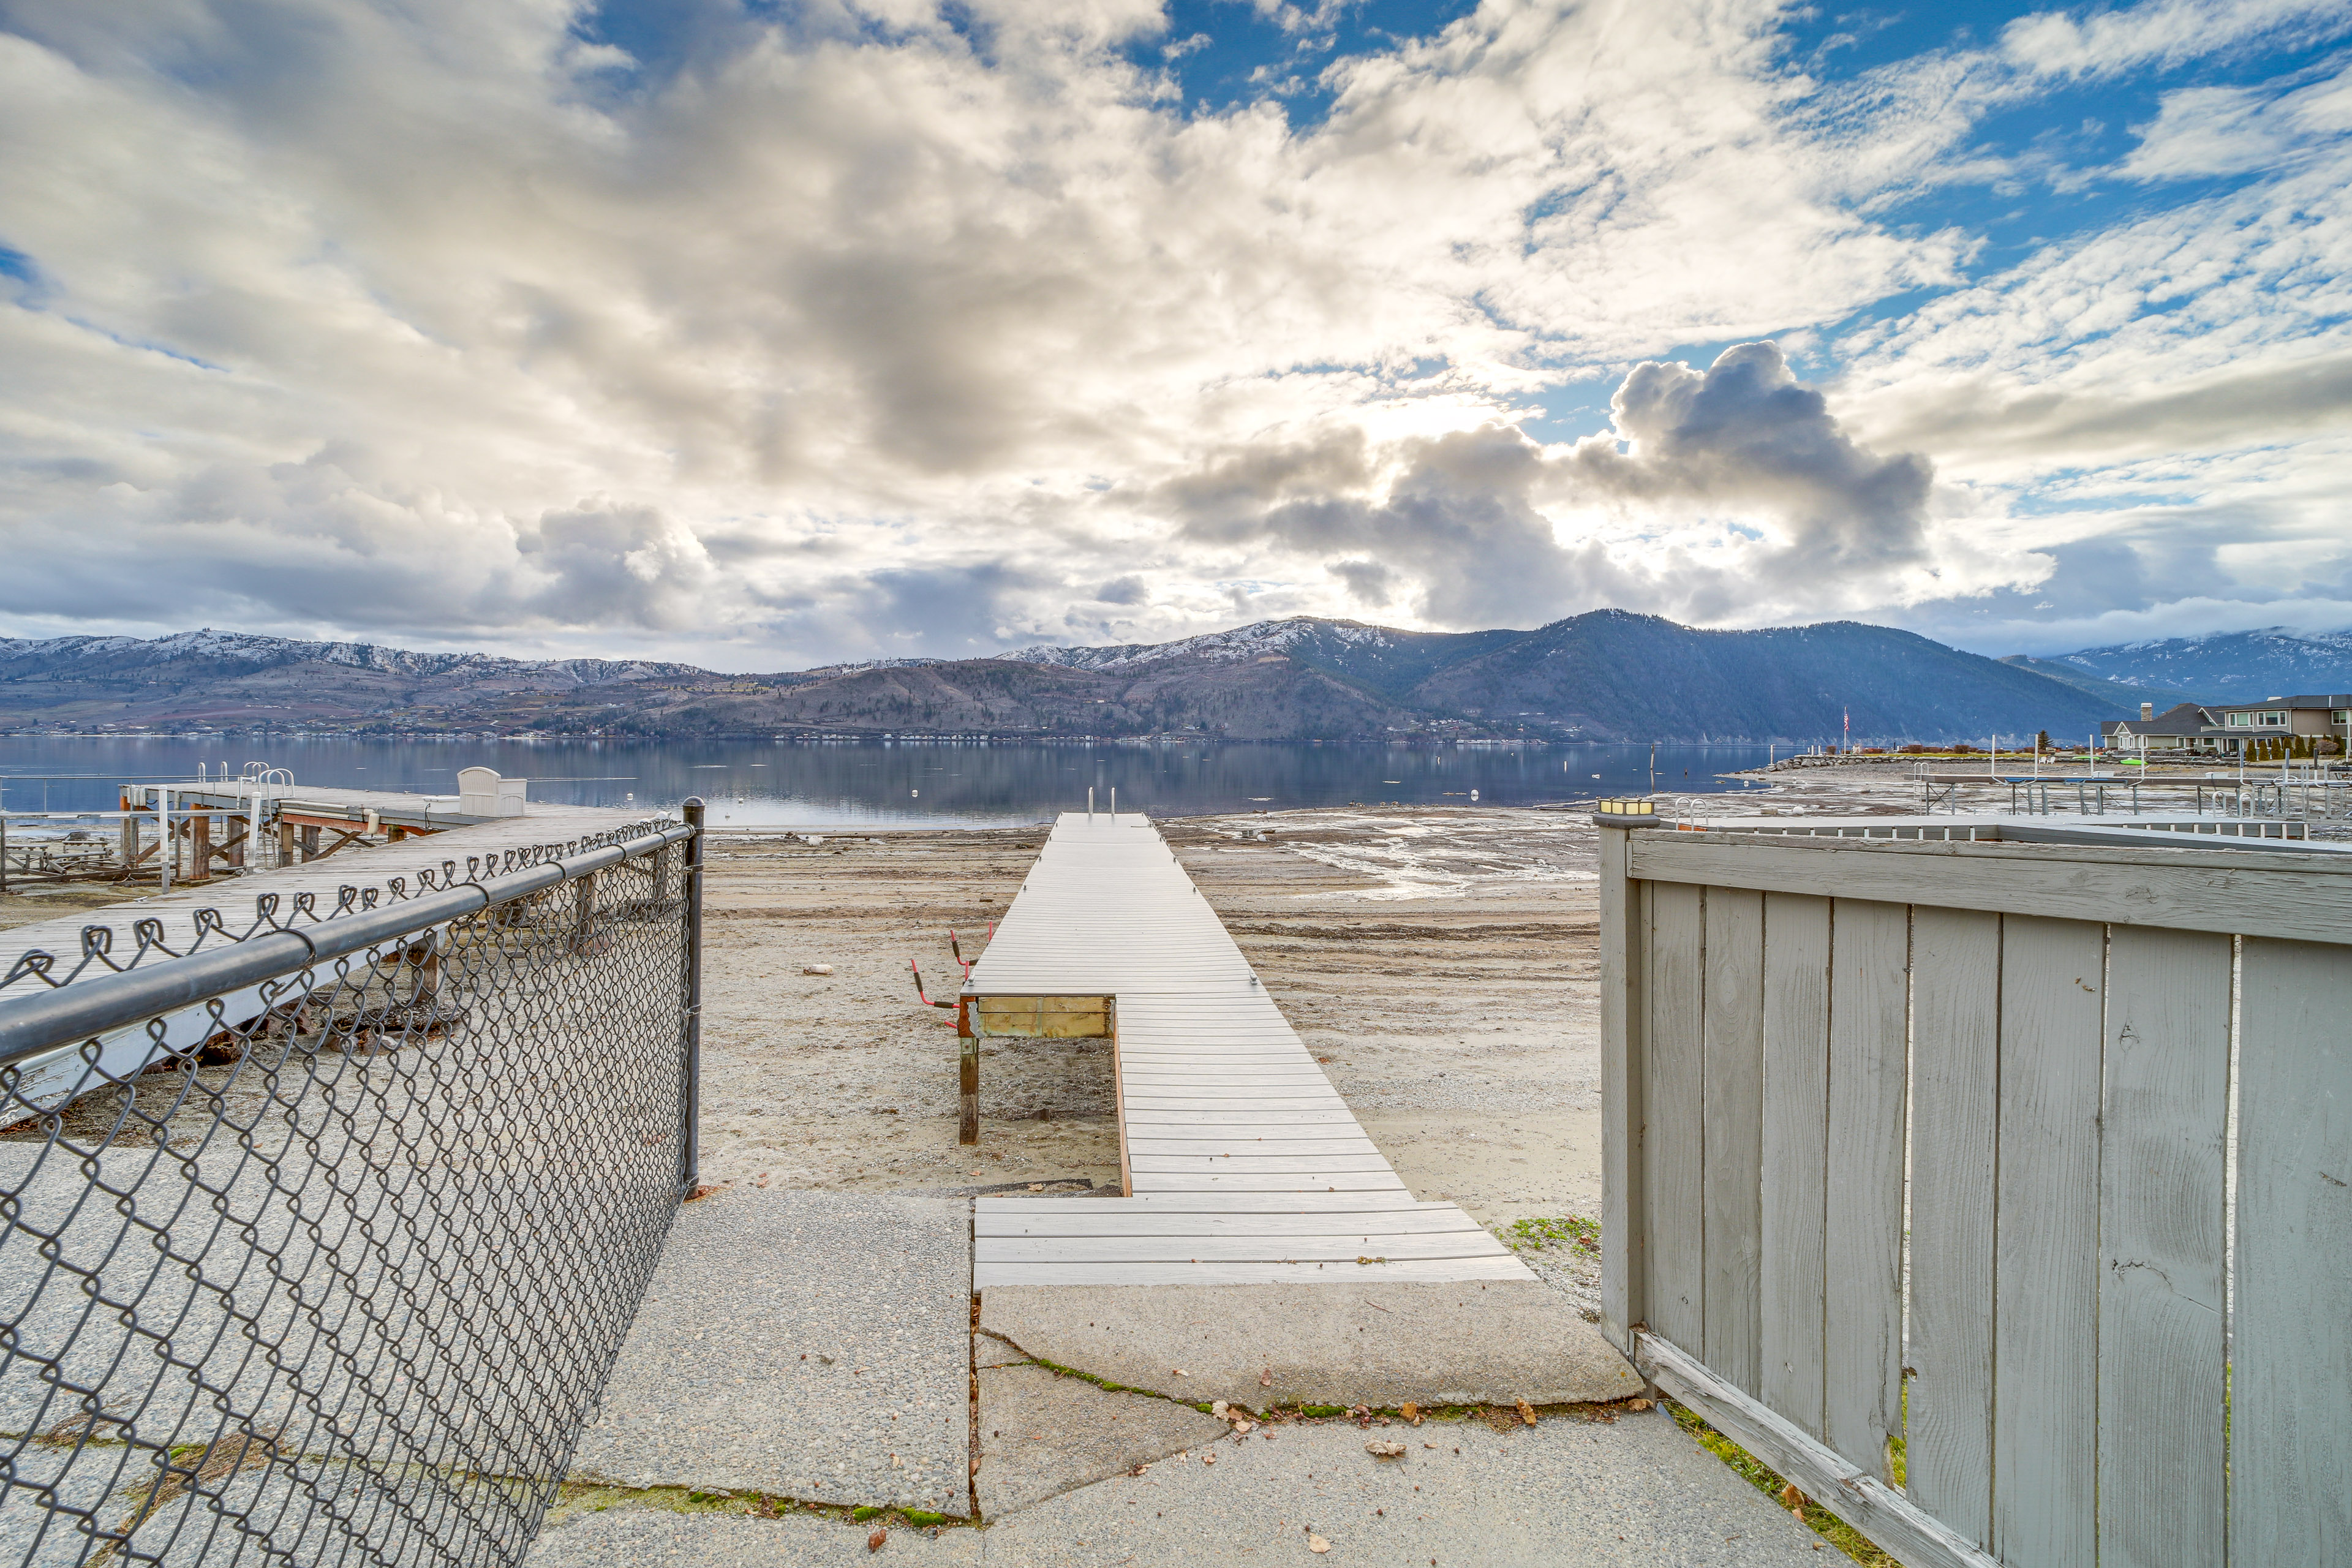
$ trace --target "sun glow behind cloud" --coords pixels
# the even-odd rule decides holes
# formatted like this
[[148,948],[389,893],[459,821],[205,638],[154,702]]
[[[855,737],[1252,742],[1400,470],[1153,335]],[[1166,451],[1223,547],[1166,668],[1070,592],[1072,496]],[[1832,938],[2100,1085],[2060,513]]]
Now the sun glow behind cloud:
[[[458,0],[131,0],[108,7],[1,2],[0,323],[0,521],[9,549],[0,614],[20,634],[215,624],[436,645],[669,654],[736,668],[1057,641],[1146,641],[1269,615],[1318,612],[1446,627],[1533,623],[1608,604],[1728,626],[1853,614],[2006,650],[2227,625],[2352,623],[2352,547],[2344,541],[2352,118],[2331,6],[2156,3],[2097,14],[2020,14],[1857,66],[1772,5],[1486,4],[1443,25],[1371,35],[1345,6],[1162,11],[1138,2],[612,5]],[[1212,53],[1174,45],[1247,25],[1313,89],[1202,99],[1184,81]],[[2136,126],[1995,137],[1986,127],[2077,109],[2126,78],[2150,82]],[[2027,240],[2021,223],[2093,217]]]

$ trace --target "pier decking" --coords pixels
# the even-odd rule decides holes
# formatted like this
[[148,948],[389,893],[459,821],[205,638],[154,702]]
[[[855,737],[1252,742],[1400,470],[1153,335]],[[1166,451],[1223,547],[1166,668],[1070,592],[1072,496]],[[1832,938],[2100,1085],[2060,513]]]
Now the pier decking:
[[1362,1130],[1158,833],[1139,816],[1064,814],[962,993],[968,1015],[982,1034],[1071,1034],[1098,1008],[1113,1044],[1126,1198],[1115,1201],[979,1199],[974,1209],[974,1286],[1227,1283],[1531,1279],[1522,1263],[1455,1205],[1416,1201]]

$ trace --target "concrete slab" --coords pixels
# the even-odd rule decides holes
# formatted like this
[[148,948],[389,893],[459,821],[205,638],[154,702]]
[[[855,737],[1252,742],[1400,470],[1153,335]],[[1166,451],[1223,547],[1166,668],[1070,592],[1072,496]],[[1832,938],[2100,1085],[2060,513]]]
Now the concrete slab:
[[[1503,1436],[1475,1423],[1360,1430],[1350,1424],[1279,1429],[1271,1442],[1254,1435],[1043,1501],[988,1530],[985,1562],[1043,1568],[1216,1561],[1327,1562],[1365,1568],[1478,1565],[1482,1568],[1822,1568],[1819,1538],[1693,1443],[1668,1416],[1656,1411],[1602,1425],[1559,1419]],[[1406,1442],[1404,1459],[1376,1460],[1363,1449],[1368,1437]],[[1331,1543],[1327,1557],[1308,1554],[1309,1531]]]
[[1024,1352],[990,1334],[975,1332],[971,1337],[972,1348],[972,1365],[976,1370],[1025,1364],[1029,1359]]
[[1036,1365],[983,1369],[979,1375],[981,1467],[975,1478],[982,1516],[992,1521],[1044,1499],[1223,1438],[1231,1431],[1226,1422],[1184,1405],[1148,1395],[1108,1392],[1076,1376],[1061,1376]]
[[1293,1285],[994,1288],[984,1290],[982,1326],[1038,1358],[1118,1384],[1193,1402],[1225,1401],[1255,1409],[1276,1405],[1396,1405],[1528,1402],[1538,1405],[1615,1401],[1642,1393],[1639,1377],[1568,1300],[1537,1280],[1369,1285],[1355,1288]]
[[573,1478],[634,1488],[668,1486],[761,1492],[826,1502],[907,1507],[961,1516],[969,1513],[969,1230],[965,1203],[886,1195],[735,1189],[688,1205],[679,1215],[592,1426],[574,1458]]
[[683,1513],[657,1508],[625,1506],[568,1521],[545,1531],[524,1560],[524,1568],[635,1568],[656,1562],[667,1568],[841,1568],[845,1565],[900,1562],[951,1568],[982,1561],[982,1532],[967,1527],[941,1528],[935,1537],[926,1530],[889,1527],[883,1548],[870,1552],[866,1543],[877,1524],[853,1522],[832,1516],[797,1515],[772,1521],[702,1512]]

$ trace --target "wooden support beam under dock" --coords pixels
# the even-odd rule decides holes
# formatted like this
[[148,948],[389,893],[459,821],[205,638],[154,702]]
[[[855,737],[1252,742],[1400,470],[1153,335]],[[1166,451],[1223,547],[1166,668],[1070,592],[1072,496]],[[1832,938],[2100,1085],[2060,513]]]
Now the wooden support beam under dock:
[[[1532,1278],[1519,1259],[1456,1205],[1413,1199],[1265,992],[1230,935],[1147,818],[1075,812],[1062,816],[962,993],[963,1016],[977,1033],[1058,1037],[1105,1034],[1112,1040],[1125,1197],[1121,1202],[981,1198],[975,1206],[974,1286],[1499,1279]],[[967,1048],[961,1068],[968,1107],[976,1095],[977,1056]]]

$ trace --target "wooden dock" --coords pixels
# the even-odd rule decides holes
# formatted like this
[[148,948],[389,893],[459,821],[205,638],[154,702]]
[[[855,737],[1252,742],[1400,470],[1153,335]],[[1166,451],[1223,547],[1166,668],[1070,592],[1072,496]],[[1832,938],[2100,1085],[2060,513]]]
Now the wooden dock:
[[[1065,813],[961,994],[975,1035],[1057,1037],[1106,1033],[1112,1039],[1126,1197],[1120,1200],[979,1198],[974,1208],[974,1286],[1492,1279],[1532,1278],[1510,1251],[1454,1205],[1414,1200],[1271,1000],[1213,910],[1143,816]],[[967,1091],[978,1059],[966,1055]]]

